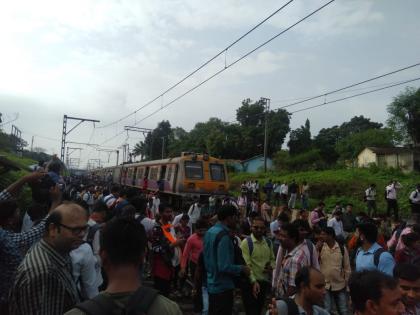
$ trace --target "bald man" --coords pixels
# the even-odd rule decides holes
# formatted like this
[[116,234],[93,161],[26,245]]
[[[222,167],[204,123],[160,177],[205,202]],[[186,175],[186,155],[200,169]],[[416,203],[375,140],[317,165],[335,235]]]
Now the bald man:
[[39,314],[48,315],[63,314],[79,302],[79,296],[71,272],[71,263],[69,255],[70,251],[80,246],[83,242],[83,238],[88,228],[86,210],[74,203],[64,203],[52,211],[46,222],[46,230],[43,239],[33,246],[27,254],[18,269],[11,295],[10,304],[10,314]]

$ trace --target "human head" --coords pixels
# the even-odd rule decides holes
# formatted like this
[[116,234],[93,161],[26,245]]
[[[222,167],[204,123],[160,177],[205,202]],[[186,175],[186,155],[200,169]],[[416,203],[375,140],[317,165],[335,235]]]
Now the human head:
[[398,315],[404,313],[404,306],[402,303],[402,296],[400,288],[398,286],[397,280],[377,270],[366,270],[359,272],[354,272],[351,276],[349,282],[350,294],[354,311],[361,314],[394,315]]
[[412,264],[403,263],[401,264],[397,264],[394,270],[394,277],[398,280],[400,287],[402,291],[404,304],[409,307],[412,307],[419,303],[420,303],[420,266]]
[[87,221],[87,213],[85,209],[78,204],[68,202],[70,203],[63,203],[51,212],[45,223],[46,229],[44,239],[53,247],[58,251],[64,253],[68,253],[72,250],[80,246],[83,242],[83,238],[85,235],[88,228]]
[[318,208],[322,210],[324,209],[325,205],[325,203],[321,201],[321,202],[318,203]]
[[113,185],[111,188],[111,194],[115,195],[113,196],[115,197],[119,197],[120,187],[117,185]]
[[96,202],[94,205],[91,216],[93,220],[97,223],[104,223],[107,217],[108,211],[108,209],[106,205],[102,202]]
[[13,199],[8,200],[0,201],[0,227],[13,230],[16,226],[19,218],[19,213],[18,208],[17,201]]
[[353,204],[349,203],[348,203],[346,207],[346,211],[350,213],[352,212],[353,208]]
[[335,236],[336,237],[334,228],[330,227],[323,227],[321,233],[321,239],[326,242],[330,242],[335,240]]
[[230,228],[234,229],[235,227],[236,229],[237,218],[237,214],[238,216],[237,210],[234,206],[229,204],[226,204],[222,206],[217,210],[217,214],[218,220],[222,222]]
[[190,220],[190,218],[188,214],[183,214],[180,220],[181,225],[183,226],[187,226],[187,225]]
[[278,237],[280,241],[282,247],[287,250],[292,250],[300,241],[300,237],[298,228],[294,225],[290,223],[285,223],[282,227],[279,233],[278,232]]
[[325,289],[325,279],[321,272],[314,268],[305,266],[299,270],[296,274],[295,279],[295,285],[297,292],[302,298],[310,303],[310,305],[322,305],[323,303],[326,292]]
[[137,212],[141,215],[146,215],[147,201],[146,199],[139,196],[137,196],[130,199],[130,204],[132,204],[135,208]]
[[196,225],[196,233],[201,237],[205,234],[208,228],[209,224],[207,220],[203,218],[201,218],[197,220]]
[[309,222],[301,219],[294,220],[292,224],[296,226],[299,232],[299,238],[301,241],[308,237],[308,236],[311,232],[311,229],[309,225]]
[[367,243],[371,244],[375,243],[377,239],[378,231],[376,225],[371,223],[360,223],[362,224],[358,224],[356,228],[359,234],[359,240],[363,242],[363,243]]
[[259,240],[261,240],[264,235],[266,227],[265,228],[265,223],[263,218],[259,216],[258,216],[253,219],[251,227],[251,231],[255,238]]
[[335,217],[337,221],[340,221],[342,217],[342,211],[340,210],[336,210],[334,213],[334,217]]
[[304,209],[300,209],[302,210],[299,210],[299,219],[301,219],[305,221],[308,221],[309,215],[308,211]]
[[135,217],[136,212],[136,208],[132,205],[130,204],[128,204],[124,206],[119,213],[119,217],[130,218],[134,219]]
[[87,186],[87,190],[91,193],[94,193],[95,192],[95,188],[94,184],[90,184]]
[[290,221],[290,219],[286,212],[282,212],[278,215],[277,219],[280,225],[282,225],[286,223],[289,223]]
[[164,224],[166,224],[173,220],[173,210],[171,206],[164,203],[160,203],[159,206],[159,214]]
[[376,186],[377,185],[373,183],[371,184],[370,185],[371,188],[375,188]]
[[62,167],[60,160],[56,159],[54,160],[52,160],[48,165],[48,170],[49,172],[53,172],[57,174],[59,174],[61,170],[61,165]]
[[409,248],[411,248],[417,244],[420,240],[420,235],[417,233],[413,232],[401,236],[401,239],[405,246]]
[[147,240],[146,234],[143,226],[136,220],[129,218],[114,218],[107,223],[101,231],[100,238],[100,255],[105,271],[109,272],[109,271],[118,267],[131,267],[135,270],[139,270],[139,267],[142,262]]

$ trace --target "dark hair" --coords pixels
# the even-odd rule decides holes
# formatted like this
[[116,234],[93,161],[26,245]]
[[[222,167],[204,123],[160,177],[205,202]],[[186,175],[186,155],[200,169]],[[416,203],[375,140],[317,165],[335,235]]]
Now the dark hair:
[[111,188],[111,193],[115,193],[115,192],[119,193],[120,191],[120,186],[116,185],[113,185]]
[[189,215],[187,214],[183,214],[181,217],[181,221],[189,221],[190,219]]
[[202,218],[201,218],[197,220],[196,225],[196,230],[201,229],[207,229],[209,225],[208,221],[206,219]]
[[284,212],[282,212],[278,215],[277,220],[280,221],[281,221],[285,223],[288,223],[290,220],[289,216]]
[[375,224],[371,223],[361,223],[356,226],[359,230],[360,234],[363,234],[368,242],[373,244],[374,243],[377,241],[378,232],[377,227]]
[[413,232],[401,236],[401,239],[405,246],[409,247],[416,242],[420,240],[420,235],[417,233]]
[[[27,211],[27,213],[29,216],[31,220],[31,221],[36,222],[39,220],[40,220],[45,217],[48,211],[47,206],[44,204],[33,202],[29,207]],[[1,205],[0,207],[1,209]]]
[[304,287],[308,287],[310,284],[310,275],[311,271],[318,272],[320,272],[318,270],[312,267],[308,266],[305,266],[300,269],[297,272],[295,276],[295,285],[297,292],[300,292],[303,286]]
[[147,241],[146,233],[143,226],[137,221],[131,218],[114,218],[107,223],[102,230],[100,236],[100,249],[106,252],[110,261],[114,265],[119,265],[132,264],[137,265],[141,263],[140,259],[144,252]]
[[359,272],[354,272],[351,276],[349,282],[350,294],[354,310],[355,311],[364,311],[368,300],[371,300],[378,303],[382,296],[382,289],[388,289],[392,290],[398,287],[397,280],[379,271],[375,270],[366,270]]
[[253,211],[249,214],[249,218],[254,218],[258,216],[259,216],[258,212],[255,212]]
[[296,226],[299,230],[299,228],[303,228],[304,229],[310,233],[311,231],[311,229],[308,221],[301,219],[297,219],[295,220],[294,220],[292,224]]
[[299,232],[299,231],[296,225],[289,223],[285,223],[281,228],[281,230],[283,230],[287,232],[288,236],[297,242],[299,242],[300,237]]
[[336,234],[334,228],[330,227],[324,227],[323,229],[322,227],[322,232],[326,233],[328,235],[333,237],[334,239],[336,236]]
[[408,281],[417,281],[420,277],[420,267],[417,265],[407,263],[403,263],[401,264],[397,264],[395,267],[393,272],[394,278],[401,279]]
[[107,212],[108,210],[108,209],[105,203],[100,201],[98,202],[96,202],[93,208],[92,212]]
[[8,219],[14,216],[18,207],[17,202],[15,199],[12,199],[8,200],[0,201],[0,222],[3,222]]
[[229,204],[224,204],[226,205],[221,206],[217,211],[218,220],[222,221],[229,217],[234,216],[237,214],[237,210],[234,206]]
[[318,203],[318,206],[325,206],[325,203],[321,201],[321,202]]
[[257,221],[263,222],[265,225],[265,221],[261,216],[257,216],[253,218],[252,222]]
[[147,200],[139,196],[137,196],[130,199],[130,204],[132,204],[139,213],[144,215],[145,213],[146,215],[147,201]]
[[136,210],[134,206],[130,204],[126,204],[121,210],[118,216],[120,217],[129,218],[135,218]]
[[48,171],[51,171],[58,174],[60,171],[62,166],[60,161],[58,160],[53,160],[55,161],[51,161],[48,165]]
[[163,202],[161,202],[158,207],[158,211],[160,215],[164,212],[164,210],[168,208],[168,209],[172,209],[172,207],[170,205]]

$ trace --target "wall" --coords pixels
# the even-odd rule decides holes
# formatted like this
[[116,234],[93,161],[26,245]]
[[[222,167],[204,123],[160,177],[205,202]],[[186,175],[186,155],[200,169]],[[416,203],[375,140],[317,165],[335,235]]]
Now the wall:
[[[250,160],[243,164],[244,166],[244,171],[250,173],[256,173],[260,171],[263,171],[264,165],[264,158],[262,157],[258,157],[260,158],[257,158]],[[267,161],[267,170],[273,169],[273,164],[272,160],[268,158]]]
[[365,148],[358,156],[358,167],[368,167],[371,163],[377,164],[376,154],[374,153],[369,149]]

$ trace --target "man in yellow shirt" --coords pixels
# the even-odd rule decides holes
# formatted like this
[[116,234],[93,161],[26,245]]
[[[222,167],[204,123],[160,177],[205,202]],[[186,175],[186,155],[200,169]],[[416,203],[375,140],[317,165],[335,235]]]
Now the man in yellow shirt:
[[259,217],[255,217],[252,222],[251,227],[251,235],[244,239],[241,244],[241,248],[244,260],[251,271],[249,278],[249,282],[243,285],[242,292],[242,296],[245,309],[247,315],[257,315],[261,314],[267,294],[269,291],[271,285],[270,276],[275,263],[275,259],[271,241],[264,237],[266,227],[263,218]]

